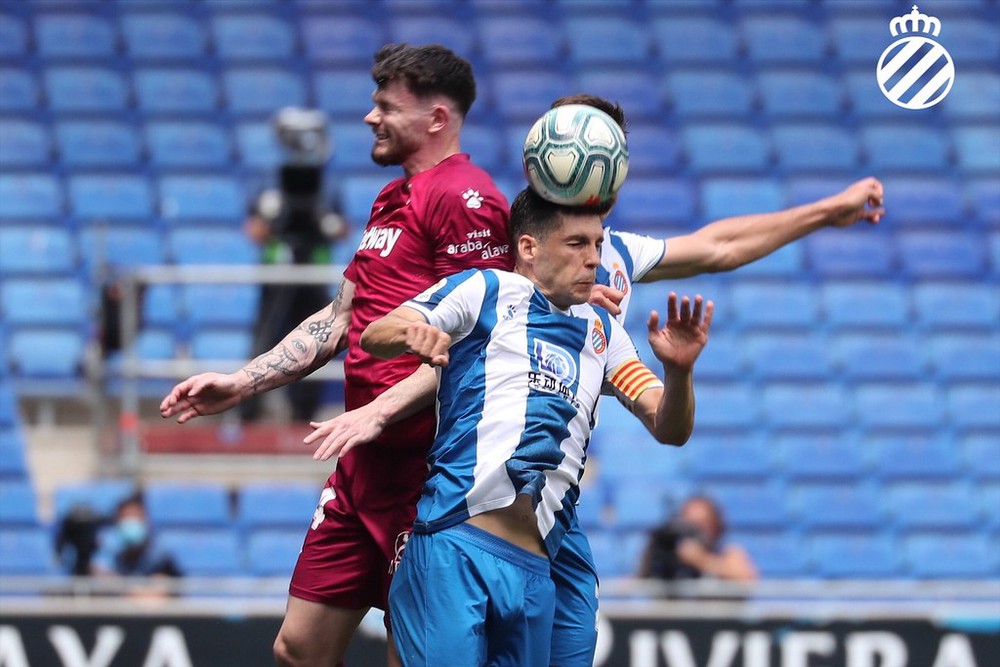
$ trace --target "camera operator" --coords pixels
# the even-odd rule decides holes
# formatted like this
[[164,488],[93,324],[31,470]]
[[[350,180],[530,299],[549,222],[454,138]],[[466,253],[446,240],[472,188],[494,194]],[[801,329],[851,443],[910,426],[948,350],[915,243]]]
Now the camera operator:
[[686,500],[675,516],[652,531],[640,568],[639,576],[671,580],[692,579],[702,577],[744,582],[756,580],[758,575],[755,567],[748,553],[739,545],[723,543],[722,539],[725,532],[725,525],[722,511],[714,501],[704,496],[693,496]]
[[[331,262],[330,244],[346,236],[347,226],[343,217],[328,204],[323,186],[323,169],[331,153],[327,132],[328,119],[322,111],[289,107],[279,111],[272,120],[276,136],[285,156],[278,173],[279,187],[265,190],[253,200],[244,223],[245,234],[262,247],[262,262],[267,264],[325,265]],[[260,305],[254,335],[254,356],[267,351],[280,341],[286,332],[330,302],[330,296],[324,284],[267,284],[262,287]],[[299,421],[312,421],[320,405],[322,384],[314,381],[291,384],[287,389],[292,417]],[[252,397],[241,404],[241,416],[246,422],[259,419],[261,411],[260,398]]]

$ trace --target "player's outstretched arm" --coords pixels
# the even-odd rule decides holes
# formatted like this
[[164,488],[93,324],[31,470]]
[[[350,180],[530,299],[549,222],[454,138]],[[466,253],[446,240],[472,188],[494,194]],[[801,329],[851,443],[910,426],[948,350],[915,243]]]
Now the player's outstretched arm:
[[656,357],[664,364],[664,388],[646,390],[636,401],[635,411],[660,443],[682,445],[689,439],[694,426],[695,400],[693,388],[693,365],[707,342],[714,309],[713,301],[705,302],[700,295],[696,296],[693,303],[689,297],[683,297],[678,305],[678,296],[672,292],[668,296],[666,323],[660,328],[658,313],[652,312],[647,323],[649,343]]
[[393,386],[365,405],[322,422],[309,422],[314,431],[305,437],[303,442],[307,445],[320,443],[313,455],[314,460],[325,460],[345,454],[356,446],[370,442],[379,436],[387,425],[409,416],[433,404],[437,386],[437,376],[433,369],[426,365],[421,365],[413,374]]
[[451,337],[443,331],[427,323],[420,312],[407,306],[400,306],[381,318],[371,323],[362,335],[360,341],[361,348],[374,356],[386,359],[392,358],[408,353],[419,356],[423,362],[435,366],[446,366],[449,360],[448,349],[451,343]]
[[690,234],[667,239],[667,251],[661,261],[642,278],[642,282],[688,277],[705,273],[730,271],[766,256],[784,246],[824,227],[847,227],[861,221],[877,224],[884,214],[883,201],[883,186],[877,179],[870,177],[856,182],[841,192],[808,204],[776,212],[730,217],[711,223]]

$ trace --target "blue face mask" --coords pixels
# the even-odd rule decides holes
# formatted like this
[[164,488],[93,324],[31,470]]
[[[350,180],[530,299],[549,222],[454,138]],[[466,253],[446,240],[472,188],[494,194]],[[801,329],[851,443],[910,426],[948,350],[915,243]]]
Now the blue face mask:
[[146,524],[143,520],[135,518],[125,518],[118,522],[117,528],[120,536],[124,543],[129,546],[136,546],[144,542],[148,534],[148,529]]

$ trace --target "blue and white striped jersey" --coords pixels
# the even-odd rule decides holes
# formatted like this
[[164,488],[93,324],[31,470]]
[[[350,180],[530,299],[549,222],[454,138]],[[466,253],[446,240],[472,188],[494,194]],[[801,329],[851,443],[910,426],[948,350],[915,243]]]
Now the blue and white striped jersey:
[[664,240],[627,232],[613,231],[605,226],[604,231],[604,241],[601,251],[601,265],[598,269],[596,283],[612,286],[625,294],[620,306],[622,313],[616,318],[620,322],[624,322],[631,300],[633,283],[638,281],[660,262],[666,250],[666,244]]
[[531,281],[521,275],[494,270],[471,270],[446,278],[404,305],[421,312],[428,322],[453,336],[449,365],[440,370],[438,397],[438,431],[428,457],[429,475],[418,508],[414,531],[431,532],[455,525],[476,514],[508,506],[520,494],[528,494],[534,501],[539,529],[550,555],[556,554],[566,529],[572,524],[597,403],[606,382],[613,385],[620,399],[629,403],[648,388],[663,385],[643,367],[625,329],[604,310],[582,303],[562,312],[550,303]]

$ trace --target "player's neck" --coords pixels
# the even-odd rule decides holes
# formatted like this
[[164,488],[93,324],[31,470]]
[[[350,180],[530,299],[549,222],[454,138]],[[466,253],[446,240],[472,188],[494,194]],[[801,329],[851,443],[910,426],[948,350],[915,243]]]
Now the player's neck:
[[453,140],[442,140],[441,142],[431,143],[416,152],[408,159],[402,165],[405,174],[408,178],[433,168],[446,159],[460,152],[460,145],[457,137]]

